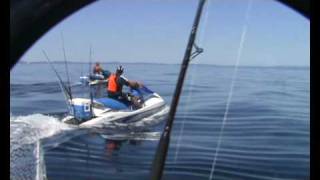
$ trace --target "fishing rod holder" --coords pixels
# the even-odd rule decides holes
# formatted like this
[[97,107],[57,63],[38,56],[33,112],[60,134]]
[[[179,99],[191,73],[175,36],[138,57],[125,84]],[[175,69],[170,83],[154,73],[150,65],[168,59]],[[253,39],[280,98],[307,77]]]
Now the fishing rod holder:
[[195,50],[191,55],[190,61],[191,60],[192,60],[197,56],[202,53],[203,53],[204,49],[203,51],[203,48],[201,48],[194,43],[193,45],[195,49]]

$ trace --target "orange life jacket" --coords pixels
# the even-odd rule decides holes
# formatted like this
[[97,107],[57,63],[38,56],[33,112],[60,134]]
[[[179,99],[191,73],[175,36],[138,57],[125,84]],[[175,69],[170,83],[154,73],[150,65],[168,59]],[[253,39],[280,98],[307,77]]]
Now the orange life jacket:
[[118,92],[119,88],[119,86],[117,82],[117,78],[115,74],[111,74],[109,77],[107,90],[114,93]]

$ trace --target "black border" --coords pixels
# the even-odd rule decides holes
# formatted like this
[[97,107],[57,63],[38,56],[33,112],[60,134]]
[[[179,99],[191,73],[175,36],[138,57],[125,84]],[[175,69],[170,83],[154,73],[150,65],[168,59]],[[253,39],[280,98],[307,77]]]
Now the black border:
[[[310,178],[315,180],[320,179],[318,176],[318,171],[320,171],[319,158],[320,149],[319,146],[319,138],[317,141],[317,127],[319,127],[319,120],[320,120],[316,114],[316,102],[319,98],[317,93],[320,92],[316,84],[317,71],[316,66],[317,68],[319,59],[316,58],[319,57],[320,35],[319,37],[320,29],[319,6],[319,0],[310,0],[310,7],[311,11],[310,22],[310,87]],[[10,103],[10,61],[9,46],[2,46],[2,58],[0,68],[1,75],[0,80],[1,85],[0,86],[2,97],[1,109],[3,112],[1,115],[2,119],[1,126],[2,139],[1,144],[2,144],[1,151],[2,158],[1,161],[3,165],[0,171],[2,179],[7,179],[6,176],[10,179],[10,144],[9,140],[10,134]],[[0,29],[4,31],[8,30],[8,34],[3,32],[2,43],[4,44],[7,37],[10,44],[10,5],[11,1],[2,1],[2,11],[3,23],[8,25],[9,29],[3,28]],[[8,3],[8,6],[5,6],[5,3]]]
[[320,179],[320,177],[317,177],[320,169],[319,160],[319,155],[320,151],[319,146],[319,138],[317,142],[317,127],[319,127],[319,116],[316,115],[316,103],[319,98],[319,90],[316,84],[316,76],[319,59],[317,61],[317,57],[319,57],[319,49],[320,39],[319,32],[320,34],[319,21],[320,21],[319,14],[319,0],[312,0],[310,10],[311,8],[310,27],[310,178],[315,180]]
[[0,175],[1,179],[10,179],[10,139],[9,141],[10,135],[10,78],[9,47],[5,42],[10,42],[10,6],[9,1],[1,1],[1,13],[2,21],[1,36],[2,34],[1,41],[3,46],[1,46],[1,58],[0,63],[1,61],[0,70],[1,74],[0,81],[1,102],[0,110],[1,108],[1,146],[0,150],[1,158],[1,165]]

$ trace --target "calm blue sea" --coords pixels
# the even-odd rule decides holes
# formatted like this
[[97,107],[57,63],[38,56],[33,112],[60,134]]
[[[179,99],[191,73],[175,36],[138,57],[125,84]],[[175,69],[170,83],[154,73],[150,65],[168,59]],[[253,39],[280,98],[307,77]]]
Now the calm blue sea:
[[[272,180],[276,179],[291,180],[304,180],[309,179],[310,146],[310,88],[309,68],[297,67],[239,67],[234,83],[233,91],[230,91],[234,67],[192,64],[189,68],[175,120],[163,178],[165,180],[211,180]],[[88,180],[117,180],[149,180],[152,162],[165,119],[159,121],[155,124],[138,127],[117,128],[101,130],[79,129],[75,127],[71,127],[60,122],[66,111],[66,106],[55,75],[47,63],[18,64],[11,72],[10,86],[11,90],[10,101],[10,175],[11,179]],[[123,64],[127,78],[141,81],[164,98],[169,107],[180,67],[176,65],[156,64]],[[87,74],[89,70],[88,64],[69,63],[69,72],[74,96],[84,96],[88,95],[86,90],[79,85],[79,78],[81,74]],[[67,81],[64,64],[54,64],[63,78]],[[105,69],[114,70],[117,64],[102,64]]]

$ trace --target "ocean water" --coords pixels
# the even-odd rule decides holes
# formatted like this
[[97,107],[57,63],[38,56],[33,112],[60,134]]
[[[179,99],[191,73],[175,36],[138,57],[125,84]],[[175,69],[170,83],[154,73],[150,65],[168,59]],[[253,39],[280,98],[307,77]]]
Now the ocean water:
[[[176,116],[163,177],[164,180],[184,179],[189,180],[206,180],[210,179],[221,180],[252,180],[256,179],[267,180],[271,179],[298,180],[309,179],[310,145],[309,133],[310,117],[310,88],[309,68],[299,67],[239,67],[231,97],[230,90],[234,67],[192,64],[189,68]],[[11,72],[10,89],[11,87],[10,106],[11,115],[10,122],[10,179],[39,179],[62,180],[128,179],[132,180],[149,179],[152,162],[165,120],[156,116],[145,120],[155,122],[134,127],[122,127],[99,130],[89,129],[82,129],[59,122],[66,112],[66,106],[54,73],[46,63],[36,63],[34,64],[18,64]],[[139,80],[163,97],[169,106],[171,101],[180,66],[161,64],[124,64],[126,78]],[[88,64],[69,63],[69,72],[74,96],[87,96],[86,90],[79,85],[79,76],[89,71]],[[62,77],[66,80],[64,64],[54,64]],[[102,64],[105,69],[114,70],[117,64]]]

